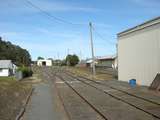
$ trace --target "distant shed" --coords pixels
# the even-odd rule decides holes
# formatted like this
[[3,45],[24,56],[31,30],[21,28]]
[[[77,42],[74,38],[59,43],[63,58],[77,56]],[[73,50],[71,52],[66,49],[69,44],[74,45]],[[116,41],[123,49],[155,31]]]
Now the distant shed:
[[149,86],[152,82],[158,73],[160,73],[160,17],[156,17],[158,18],[153,19],[135,27],[122,32],[118,34],[118,72],[119,80],[125,81],[129,81],[131,79],[136,79],[138,84],[143,85]]
[[38,60],[37,63],[38,66],[52,66],[52,60]]
[[111,56],[106,56],[98,57],[97,60],[98,62],[97,66],[100,67],[104,67],[113,68],[114,63],[116,56],[114,55],[109,55]]

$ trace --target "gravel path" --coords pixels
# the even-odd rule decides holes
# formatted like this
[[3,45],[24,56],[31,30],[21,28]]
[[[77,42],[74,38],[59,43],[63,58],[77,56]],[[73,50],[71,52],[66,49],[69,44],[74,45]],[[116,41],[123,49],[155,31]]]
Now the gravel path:
[[[62,106],[61,105],[60,101],[55,88],[51,81],[49,77],[47,77],[47,79],[42,82],[34,84],[35,89],[33,93],[32,97],[27,107],[23,120],[67,120],[67,118]],[[45,73],[44,74],[45,76]]]

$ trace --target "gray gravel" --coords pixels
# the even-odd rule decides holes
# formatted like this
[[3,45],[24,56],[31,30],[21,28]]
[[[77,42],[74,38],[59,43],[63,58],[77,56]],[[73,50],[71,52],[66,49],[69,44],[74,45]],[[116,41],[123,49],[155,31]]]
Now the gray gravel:
[[[66,116],[65,112],[62,107],[58,96],[55,88],[51,77],[48,74],[48,69],[45,69],[41,72],[43,72],[42,76],[43,80],[44,81],[36,84],[34,84],[35,89],[31,99],[27,107],[27,109],[24,116],[23,120],[68,120],[68,118]],[[44,79],[45,78],[47,79]]]

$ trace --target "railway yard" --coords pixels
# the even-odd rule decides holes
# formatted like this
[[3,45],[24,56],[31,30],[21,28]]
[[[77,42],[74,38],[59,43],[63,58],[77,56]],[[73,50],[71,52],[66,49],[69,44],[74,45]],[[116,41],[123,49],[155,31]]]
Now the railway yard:
[[[96,80],[79,75],[67,70],[62,68],[52,67],[47,68],[46,66],[42,68],[38,68],[38,73],[45,84],[49,84],[51,91],[51,95],[55,96],[48,99],[54,99],[53,106],[53,114],[51,110],[46,107],[53,103],[48,102],[48,105],[45,103],[45,99],[39,103],[38,110],[40,109],[41,104],[42,104],[46,104],[42,106],[44,110],[41,115],[37,115],[39,111],[33,113],[32,107],[37,107],[34,105],[32,106],[32,97],[27,109],[25,115],[24,119],[31,118],[28,120],[33,120],[37,119],[41,120],[41,118],[35,118],[38,116],[43,116],[43,119],[50,120],[50,119],[61,120],[119,120],[160,120],[160,94],[157,92],[151,91],[146,87],[138,86],[134,87],[130,87],[128,83],[124,82],[120,82],[116,80]],[[48,117],[49,113],[53,116]],[[31,96],[34,97],[35,93]],[[45,116],[45,111],[47,111],[46,114]],[[48,111],[46,110],[50,110],[50,112]]]
[[0,12],[1,16],[0,23],[1,27],[0,34],[0,120],[160,120],[160,0],[112,0],[110,1],[104,0],[17,0],[1,0],[0,6],[2,10]]

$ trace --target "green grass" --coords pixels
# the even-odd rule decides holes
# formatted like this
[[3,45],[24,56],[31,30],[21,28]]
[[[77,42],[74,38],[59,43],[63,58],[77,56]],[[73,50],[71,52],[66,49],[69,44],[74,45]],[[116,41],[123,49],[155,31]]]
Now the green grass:
[[8,77],[0,77],[0,80],[16,80],[16,78],[12,76]]
[[[68,69],[74,73],[78,75],[81,75],[92,79],[93,77],[91,71],[92,70],[86,67],[85,68],[81,67],[69,67]],[[114,79],[112,75],[108,74],[102,74],[97,72],[97,73],[94,77],[94,79],[101,80],[110,80]]]

